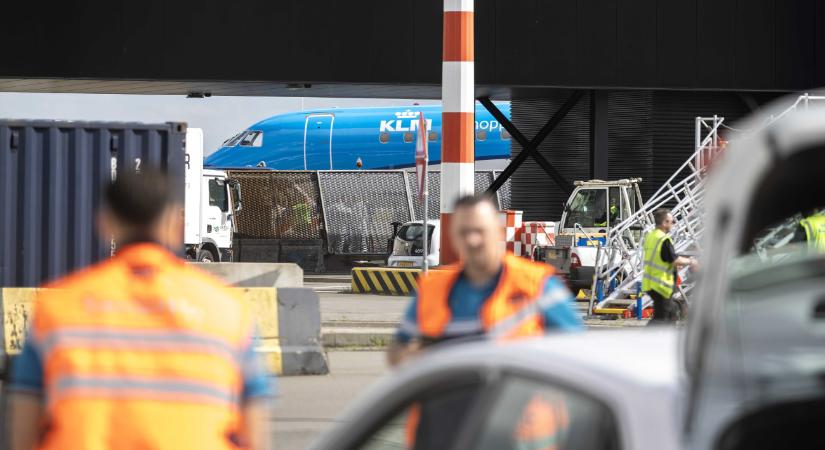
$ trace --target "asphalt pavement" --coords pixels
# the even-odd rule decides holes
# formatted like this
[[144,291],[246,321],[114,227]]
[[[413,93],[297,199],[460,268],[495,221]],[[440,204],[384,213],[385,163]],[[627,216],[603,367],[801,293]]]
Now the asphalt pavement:
[[325,430],[333,424],[339,415],[358,395],[363,393],[388,370],[382,351],[332,351],[328,353],[331,373],[324,376],[304,376],[282,377],[278,379],[279,397],[273,409],[272,420],[275,449],[304,449]]

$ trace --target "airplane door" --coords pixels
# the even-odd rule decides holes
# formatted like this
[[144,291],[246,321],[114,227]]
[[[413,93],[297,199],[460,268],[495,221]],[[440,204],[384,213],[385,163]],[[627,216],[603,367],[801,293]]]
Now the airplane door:
[[306,117],[305,125],[304,146],[304,161],[305,169],[310,170],[332,170],[332,136],[334,117],[332,114],[315,114]]

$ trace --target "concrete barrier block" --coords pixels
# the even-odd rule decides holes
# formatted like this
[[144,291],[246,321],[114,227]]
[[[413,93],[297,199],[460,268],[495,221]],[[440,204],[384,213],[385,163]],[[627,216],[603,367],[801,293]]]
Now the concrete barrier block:
[[385,295],[409,295],[417,289],[417,277],[421,269],[378,267],[357,267],[352,269],[351,274],[351,290],[355,293],[373,293]]
[[283,288],[278,290],[280,345],[282,353],[282,374],[287,375],[327,374],[329,370],[325,352],[322,346],[321,329],[320,298],[314,290],[307,288]]
[[297,264],[287,263],[205,263],[189,262],[193,265],[223,280],[227,283],[237,287],[272,287],[276,288],[289,287],[303,287],[303,270]]
[[26,335],[35,297],[39,289],[37,288],[2,288],[0,291],[0,311],[2,314],[2,351],[4,355],[15,355],[21,352]]
[[[319,296],[310,288],[234,288],[239,290],[239,295],[248,306],[257,320],[259,339],[255,346],[256,351],[260,352],[271,372],[280,375],[327,374],[329,370],[321,339],[321,321]],[[5,354],[16,355],[22,350],[34,299],[40,289],[34,288],[3,288],[0,292],[2,304],[3,342],[2,348]]]

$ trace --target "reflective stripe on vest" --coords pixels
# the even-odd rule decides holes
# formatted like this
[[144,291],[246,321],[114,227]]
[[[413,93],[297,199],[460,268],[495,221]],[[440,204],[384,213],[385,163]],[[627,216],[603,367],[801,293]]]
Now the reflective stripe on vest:
[[670,240],[669,236],[658,228],[654,228],[645,238],[643,247],[644,255],[644,271],[642,283],[642,291],[647,292],[653,290],[665,298],[670,298],[673,292],[674,279],[673,272],[674,266],[661,259],[661,253],[664,243]]
[[821,252],[825,252],[825,214],[820,213],[808,217],[800,221],[800,225],[804,228],[806,234],[806,238],[809,247]]
[[228,435],[240,433],[240,400],[243,390],[243,366],[247,363],[244,350],[250,345],[255,318],[239,298],[219,281],[183,263],[170,253],[155,244],[135,244],[123,248],[114,258],[52,284],[39,293],[35,305],[31,333],[32,344],[38,349],[42,363],[46,413],[49,421],[40,449],[80,448],[110,448],[116,435],[117,447],[167,449],[190,448],[223,450],[237,448]]

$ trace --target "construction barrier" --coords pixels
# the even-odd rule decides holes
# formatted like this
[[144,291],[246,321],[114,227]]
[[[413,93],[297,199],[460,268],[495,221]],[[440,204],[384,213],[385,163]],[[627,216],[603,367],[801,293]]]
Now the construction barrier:
[[357,267],[352,269],[351,274],[351,289],[353,293],[371,293],[389,295],[409,295],[417,289],[417,282],[416,278],[421,269],[407,268],[367,267]]
[[[251,309],[258,322],[259,339],[255,346],[256,351],[260,352],[271,372],[278,375],[324,374],[329,372],[325,354],[321,344],[321,325],[319,296],[311,289],[305,288],[235,288]],[[40,288],[1,288],[0,295],[3,318],[3,348],[6,355],[18,355],[22,349],[34,300]]]
[[295,263],[275,263],[267,262],[263,263],[251,262],[237,263],[239,262],[209,263],[189,262],[189,264],[218,278],[236,287],[267,287],[278,288],[303,286],[303,269]]

